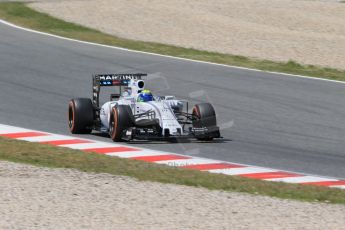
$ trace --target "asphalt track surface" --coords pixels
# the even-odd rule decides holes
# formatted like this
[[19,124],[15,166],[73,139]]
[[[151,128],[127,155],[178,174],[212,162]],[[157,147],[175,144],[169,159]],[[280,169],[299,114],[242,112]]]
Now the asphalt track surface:
[[[345,178],[345,84],[226,67],[137,53],[78,43],[19,30],[0,24],[0,123],[62,134],[69,134],[67,127],[67,107],[70,97],[91,97],[91,74],[96,73],[118,73],[145,72],[150,74],[153,79],[148,82],[148,88],[161,95],[176,95],[180,98],[190,100],[192,104],[204,101],[214,104],[224,140],[211,143],[204,143],[196,141],[179,143],[159,142],[133,142],[129,145],[235,162],[332,177]],[[84,135],[82,137],[106,141],[112,141],[108,138],[94,135]]]

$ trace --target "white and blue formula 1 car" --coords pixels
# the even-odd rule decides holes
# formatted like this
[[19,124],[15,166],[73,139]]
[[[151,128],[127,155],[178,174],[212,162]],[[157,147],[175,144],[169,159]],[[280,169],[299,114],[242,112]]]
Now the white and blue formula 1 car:
[[[127,141],[135,139],[142,140],[167,140],[183,138],[194,138],[205,141],[210,141],[216,138],[221,138],[219,127],[217,126],[215,110],[211,104],[207,103],[196,104],[192,109],[192,113],[188,113],[188,102],[183,100],[178,100],[173,96],[153,96],[150,91],[145,89],[145,83],[143,79],[148,74],[103,74],[93,76],[93,95],[92,99],[86,98],[79,98],[73,99],[69,102],[68,115],[68,123],[70,131],[74,134],[83,133],[90,133],[94,130],[104,133],[108,133],[113,141]],[[110,94],[110,101],[106,102],[100,107],[99,102],[100,88],[109,86],[117,87],[117,93]]]

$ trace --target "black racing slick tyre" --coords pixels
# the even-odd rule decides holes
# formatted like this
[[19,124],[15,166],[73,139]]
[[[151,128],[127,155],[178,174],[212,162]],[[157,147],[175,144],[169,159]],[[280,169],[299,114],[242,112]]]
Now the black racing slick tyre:
[[68,115],[68,123],[70,132],[74,134],[87,134],[92,132],[92,128],[94,120],[94,114],[93,105],[91,99],[87,98],[75,98],[77,99],[73,99],[69,102]]
[[114,142],[119,142],[123,140],[123,132],[127,129],[132,127],[135,125],[134,121],[134,117],[131,109],[130,106],[126,105],[117,105],[112,108],[110,119],[109,128],[109,134],[111,138]]
[[[202,104],[197,104],[193,107],[192,114],[194,118],[192,122],[192,124],[194,128],[213,127],[217,126],[216,115],[215,111],[213,107],[210,103],[200,103]],[[209,141],[213,139],[212,135],[209,137],[205,136],[207,137],[197,137],[198,140]]]
[[215,111],[213,107],[210,103],[202,103],[200,104],[196,104],[193,108],[193,109],[192,113],[195,118],[198,118],[193,121],[193,127],[199,128],[203,127],[207,127],[216,126],[217,124],[216,120],[216,116]]

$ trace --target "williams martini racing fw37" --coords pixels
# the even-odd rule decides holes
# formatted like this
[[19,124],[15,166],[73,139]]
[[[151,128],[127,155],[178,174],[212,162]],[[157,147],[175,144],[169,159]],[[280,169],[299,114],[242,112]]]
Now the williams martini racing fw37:
[[[205,141],[210,141],[216,138],[221,138],[219,128],[217,125],[215,111],[212,105],[208,103],[202,103],[194,105],[191,113],[188,112],[188,102],[184,100],[179,100],[172,96],[156,96],[146,89],[144,79],[148,74],[110,74],[94,75],[92,88],[93,92],[92,99],[86,98],[77,98],[73,99],[69,102],[68,115],[68,123],[71,133],[75,134],[86,133],[90,133],[94,130],[104,133],[108,133],[113,141],[127,141],[135,139],[154,140],[167,140],[183,138],[194,138]],[[100,106],[100,90],[104,87],[114,87],[114,92],[110,96],[110,101],[107,102]]]

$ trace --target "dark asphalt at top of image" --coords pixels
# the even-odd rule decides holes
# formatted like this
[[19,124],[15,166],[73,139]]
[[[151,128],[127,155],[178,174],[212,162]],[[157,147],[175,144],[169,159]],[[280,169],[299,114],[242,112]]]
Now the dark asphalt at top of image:
[[[19,30],[0,24],[0,123],[62,134],[69,134],[67,127],[67,106],[70,99],[76,97],[91,97],[91,75],[97,73],[135,73],[140,72],[149,73],[151,78],[146,86],[158,95],[175,95],[179,98],[188,99],[192,104],[204,101],[211,102],[215,108],[223,140],[210,143],[194,141],[179,143],[157,142],[132,142],[127,145],[136,146],[222,160],[332,177],[345,178],[345,84],[246,70],[137,53],[78,43]],[[83,137],[111,142],[109,138],[93,135],[84,135]]]

